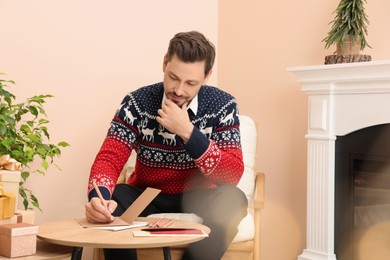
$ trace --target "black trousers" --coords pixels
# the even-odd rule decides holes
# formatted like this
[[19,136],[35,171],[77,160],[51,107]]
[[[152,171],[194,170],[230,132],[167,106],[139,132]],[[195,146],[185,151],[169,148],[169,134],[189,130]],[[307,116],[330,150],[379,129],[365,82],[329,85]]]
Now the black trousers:
[[[237,233],[237,227],[240,222],[247,214],[247,199],[244,193],[237,187],[230,185],[225,185],[212,189],[199,189],[175,195],[159,194],[141,214],[141,216],[146,216],[157,213],[194,213],[203,219],[203,224],[209,227],[211,230],[209,237],[189,245],[183,255],[182,260],[214,260],[221,259],[227,248]],[[119,204],[113,215],[120,216],[133,202],[143,191],[126,184],[118,184],[113,193],[113,199]],[[106,260],[134,259],[137,251],[129,249],[105,249],[104,252]]]

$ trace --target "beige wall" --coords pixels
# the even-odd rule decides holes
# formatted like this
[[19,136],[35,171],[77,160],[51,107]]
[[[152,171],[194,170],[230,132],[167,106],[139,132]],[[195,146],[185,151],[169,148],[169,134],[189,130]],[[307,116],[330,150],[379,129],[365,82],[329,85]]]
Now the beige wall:
[[[58,1],[46,0],[33,1],[11,0],[0,0],[0,71],[8,74],[6,78],[16,80],[17,86],[13,89],[19,100],[37,94],[50,93],[56,96],[47,102],[46,110],[49,116],[51,137],[54,142],[66,139],[72,146],[64,150],[58,164],[63,169],[60,173],[53,167],[46,177],[36,175],[29,181],[29,187],[37,192],[44,213],[37,212],[36,219],[38,224],[50,220],[83,216],[86,199],[86,188],[90,167],[107,131],[111,119],[125,94],[141,86],[162,80],[162,61],[170,38],[178,31],[198,30],[204,32],[217,46],[218,22],[218,1],[214,0],[193,1],[190,10],[188,2],[178,0],[168,1],[107,1],[85,0]],[[217,70],[209,82],[216,84]]]
[[[53,142],[67,140],[72,146],[64,150],[63,154],[57,162],[62,169],[62,173],[52,168],[46,177],[37,175],[31,177],[28,187],[35,191],[40,201],[43,213],[36,211],[36,224],[52,220],[84,216],[84,207],[86,200],[86,188],[90,167],[107,131],[111,119],[117,107],[126,93],[143,85],[162,81],[162,60],[169,40],[177,31],[200,30],[218,46],[218,0],[182,1],[147,1],[57,0],[24,1],[20,0],[0,0],[0,72],[6,72],[8,79],[16,80],[17,86],[13,89],[19,100],[36,94],[51,93],[56,97],[48,101],[46,108],[51,123],[49,128]],[[82,259],[91,259],[91,249],[85,249]],[[217,81],[217,69],[209,81],[214,85]]]
[[[292,74],[286,71],[286,67],[317,65],[323,64],[325,56],[333,53],[334,49],[325,50],[322,41],[331,26],[327,25],[333,18],[332,12],[337,6],[339,0],[263,1],[225,1],[221,0],[219,10],[219,85],[234,94],[238,100],[241,113],[251,115],[260,124],[258,169],[266,173],[266,200],[262,220],[262,260],[295,260],[305,246],[306,224],[306,143],[304,136],[306,132],[307,102],[306,96],[300,92],[300,85]],[[390,6],[390,2],[386,0],[368,1],[366,8],[370,21],[368,41],[374,49],[366,49],[365,53],[370,54],[374,60],[390,59],[390,34],[387,27],[390,22],[390,17],[386,12]]]
[[[337,7],[338,0],[262,1],[154,1],[152,8],[149,2],[135,1],[63,1],[42,0],[38,1],[0,0],[0,71],[8,74],[8,78],[16,80],[15,92],[20,99],[39,93],[51,93],[56,96],[47,104],[53,141],[66,140],[73,146],[66,149],[58,162],[62,169],[60,174],[53,168],[46,177],[34,176],[30,182],[30,187],[37,191],[44,213],[37,212],[37,223],[57,219],[83,216],[86,194],[86,184],[90,167],[105,134],[110,119],[124,94],[142,85],[162,80],[161,63],[168,41],[175,32],[194,29],[204,32],[218,47],[218,65],[210,83],[215,84],[218,76],[219,86],[235,95],[239,101],[241,113],[252,116],[260,125],[258,169],[266,172],[266,204],[262,221],[262,260],[280,260],[295,259],[305,246],[306,160],[306,100],[295,77],[286,71],[286,67],[322,64],[325,55],[331,54],[334,50],[324,50],[322,40],[328,31],[333,11]],[[374,48],[366,50],[375,60],[390,59],[390,34],[386,27],[389,23],[390,17],[385,13],[390,7],[388,0],[375,0],[366,5],[371,24],[369,28],[369,41]]]

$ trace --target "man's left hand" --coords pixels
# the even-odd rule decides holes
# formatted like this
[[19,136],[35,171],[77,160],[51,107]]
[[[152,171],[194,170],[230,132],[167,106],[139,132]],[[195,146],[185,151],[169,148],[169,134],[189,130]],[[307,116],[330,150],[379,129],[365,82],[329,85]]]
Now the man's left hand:
[[184,142],[188,141],[192,133],[194,127],[189,118],[187,110],[187,102],[180,107],[169,99],[168,98],[162,106],[162,108],[157,111],[158,115],[156,119],[159,124],[160,124],[166,129],[172,133],[176,134],[182,138]]

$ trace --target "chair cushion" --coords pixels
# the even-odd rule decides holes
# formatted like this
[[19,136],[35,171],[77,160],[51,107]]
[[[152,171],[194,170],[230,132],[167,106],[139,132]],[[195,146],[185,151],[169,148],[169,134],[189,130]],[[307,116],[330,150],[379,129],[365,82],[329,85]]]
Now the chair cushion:
[[242,176],[240,181],[237,186],[245,193],[249,200],[254,198],[255,182],[255,173],[254,171],[257,142],[257,131],[256,126],[253,120],[249,116],[240,115],[240,125],[241,141],[243,156],[244,168],[244,172]]

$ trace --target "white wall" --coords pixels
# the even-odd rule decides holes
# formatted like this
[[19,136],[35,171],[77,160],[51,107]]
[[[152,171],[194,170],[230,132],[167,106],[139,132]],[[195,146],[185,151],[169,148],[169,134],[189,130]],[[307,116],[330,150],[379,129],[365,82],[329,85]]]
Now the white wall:
[[[46,103],[46,111],[51,122],[49,128],[53,142],[64,140],[70,143],[71,147],[65,149],[57,163],[62,169],[62,173],[52,168],[46,177],[35,175],[29,180],[29,187],[35,191],[40,201],[44,213],[36,212],[36,224],[53,220],[83,216],[86,199],[86,188],[90,167],[106,133],[110,121],[123,96],[128,92],[144,85],[162,80],[162,60],[171,37],[178,31],[200,30],[217,46],[218,20],[218,0],[178,1],[152,1],[53,0],[24,1],[20,0],[0,0],[0,71],[7,74],[7,79],[14,79],[17,84],[13,90],[19,100],[38,94],[50,93],[55,96]],[[210,83],[216,84],[216,71]]]

